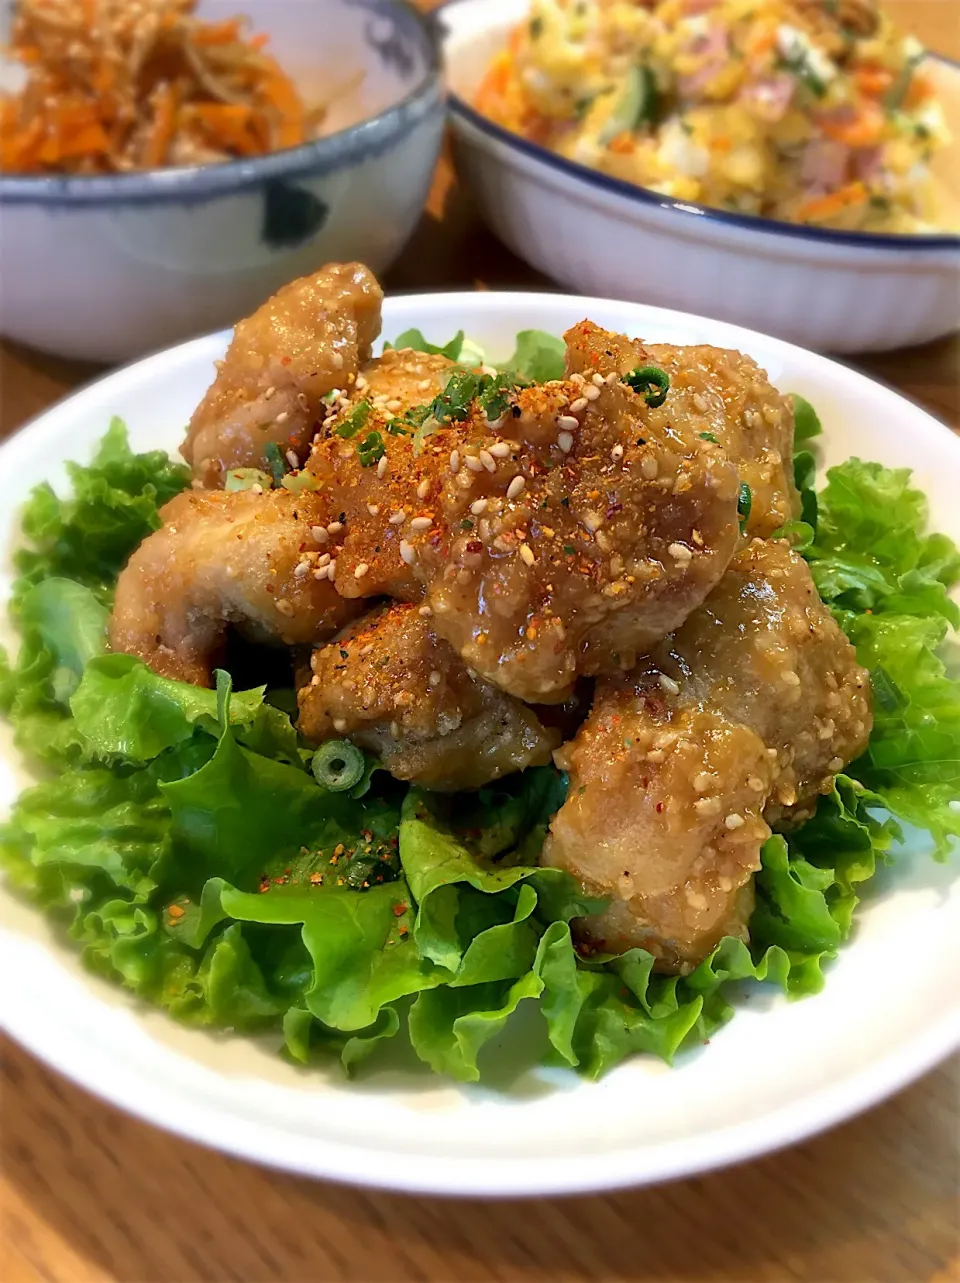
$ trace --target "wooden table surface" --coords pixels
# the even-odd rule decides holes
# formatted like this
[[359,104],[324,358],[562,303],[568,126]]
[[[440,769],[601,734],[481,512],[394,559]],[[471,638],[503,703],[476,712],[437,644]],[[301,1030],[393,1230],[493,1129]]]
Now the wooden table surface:
[[[4,1046],[0,1175],[0,1279],[5,1283],[220,1283],[304,1283],[311,1281],[470,1283],[517,1280],[539,1283],[621,1280],[750,1283],[946,1283],[960,1279],[958,1122],[960,1063],[950,1062],[869,1114],[790,1151],[706,1177],[601,1197],[508,1202],[438,1200],[361,1192],[273,1173],[215,1154],[127,1118],[61,1079],[14,1045]],[[393,289],[525,287],[546,284],[480,227],[443,163],[421,228],[387,282]],[[854,361],[960,428],[960,340],[955,337],[923,348]],[[35,355],[8,344],[0,346],[0,438],[96,371],[91,367]],[[928,45],[960,58],[960,0],[899,0],[891,5]]]

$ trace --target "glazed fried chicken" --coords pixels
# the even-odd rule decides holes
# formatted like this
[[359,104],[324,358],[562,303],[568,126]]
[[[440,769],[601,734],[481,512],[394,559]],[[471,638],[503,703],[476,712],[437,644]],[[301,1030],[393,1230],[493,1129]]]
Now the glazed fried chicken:
[[566,333],[568,370],[584,374],[616,372],[621,375],[649,365],[664,370],[670,378],[669,392],[659,414],[668,421],[681,420],[716,441],[737,466],[741,480],[751,488],[752,504],[745,532],[750,536],[767,537],[799,514],[799,500],[793,480],[793,410],[751,358],[739,352],[706,346],[681,347],[663,344],[646,344],[603,330],[586,320]]
[[192,418],[182,452],[192,467],[196,483],[208,488],[223,486],[225,472],[238,467],[265,468],[267,444],[275,443],[284,455],[292,451],[300,461],[305,457],[317,422],[323,417],[321,399],[336,388],[345,387],[370,358],[372,344],[380,331],[381,288],[368,270],[359,264],[331,264],[312,276],[290,283],[267,301],[257,312],[237,325],[232,342],[216,378]]
[[162,528],[145,538],[119,577],[109,631],[112,650],[136,655],[161,675],[207,687],[230,625],[235,626],[251,640],[289,646],[316,643],[332,635],[357,613],[357,607],[337,594],[328,572],[337,548],[336,535],[326,531],[331,515],[319,494],[294,495],[284,490],[258,494],[251,491],[189,491],[177,496],[161,510]]
[[430,402],[442,391],[451,372],[456,368],[454,362],[440,354],[430,354],[407,348],[398,350],[391,349],[364,365],[349,398],[354,403],[362,399],[369,400],[375,409],[383,410],[387,414],[397,414]]
[[[515,697],[534,703],[561,702],[579,676],[630,668],[639,652],[680,624],[720,579],[738,542],[736,472],[720,447],[702,439],[680,415],[669,420],[624,383],[574,378],[505,394],[492,405],[479,399],[453,417],[435,418],[428,433],[394,435],[398,428],[372,413],[345,439],[342,425],[316,446],[308,467],[320,476],[335,508],[345,513],[346,533],[335,581],[345,596],[388,594],[412,601],[423,592],[435,615],[434,626],[470,667]],[[362,458],[362,441],[371,430],[381,439],[383,454],[374,466]]]
[[751,881],[771,825],[782,827],[806,818],[842,768],[865,749],[872,723],[869,680],[849,643],[818,597],[806,564],[783,543],[754,540],[738,554],[718,588],[678,632],[651,650],[630,675],[598,682],[593,710],[575,740],[557,755],[558,763],[571,774],[568,800],[555,818],[541,860],[568,869],[594,893],[613,897],[605,914],[581,922],[583,939],[616,953],[637,945],[653,952],[662,970],[691,970],[725,934],[744,935],[752,904]]
[[504,775],[548,762],[560,735],[543,727],[533,710],[467,671],[450,646],[432,633],[429,609],[397,603],[376,610],[344,631],[331,644],[313,652],[311,681],[299,691],[300,729],[307,738],[317,742],[344,735],[378,756],[393,776],[436,790],[474,789]]

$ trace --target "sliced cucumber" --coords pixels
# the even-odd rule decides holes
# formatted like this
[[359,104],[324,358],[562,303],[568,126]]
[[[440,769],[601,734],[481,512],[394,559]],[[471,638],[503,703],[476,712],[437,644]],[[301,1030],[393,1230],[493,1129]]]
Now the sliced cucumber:
[[654,75],[648,66],[634,66],[629,71],[621,94],[599,135],[600,144],[606,146],[621,133],[632,133],[642,125],[654,121],[657,110],[659,95]]

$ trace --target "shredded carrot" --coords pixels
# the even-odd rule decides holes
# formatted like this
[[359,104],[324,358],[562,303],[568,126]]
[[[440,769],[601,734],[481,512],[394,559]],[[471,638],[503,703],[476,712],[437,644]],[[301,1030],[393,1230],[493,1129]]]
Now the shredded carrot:
[[927,74],[920,72],[915,72],[909,83],[904,99],[904,105],[909,109],[915,108],[935,96],[935,86],[931,77]]
[[635,139],[630,132],[625,131],[616,135],[609,144],[609,150],[616,154],[625,155],[631,155],[636,149]]
[[882,105],[871,99],[863,99],[850,119],[833,118],[829,116],[821,117],[819,123],[824,133],[832,140],[854,148],[871,146],[880,140],[884,130],[886,119]]
[[857,69],[853,74],[854,81],[860,93],[866,97],[881,98],[892,88],[895,80],[894,74],[885,68],[873,67],[863,67]]
[[265,53],[266,35],[246,36],[243,18],[207,23],[195,16],[197,0],[95,0],[16,0],[10,52],[27,69],[26,84],[17,94],[0,94],[0,166],[5,172],[109,173],[184,164],[214,163],[299,145],[318,134],[328,107],[322,103],[308,110],[293,82],[276,60]]
[[798,217],[803,220],[821,220],[832,216],[851,206],[865,203],[869,197],[869,191],[862,181],[856,180],[833,192],[807,200],[798,208]]

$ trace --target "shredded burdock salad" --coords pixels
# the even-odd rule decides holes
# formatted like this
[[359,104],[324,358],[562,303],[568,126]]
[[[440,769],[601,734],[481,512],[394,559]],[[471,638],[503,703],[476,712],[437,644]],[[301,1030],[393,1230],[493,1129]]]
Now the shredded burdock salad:
[[0,95],[0,170],[14,174],[96,175],[218,163],[298,146],[319,136],[330,102],[306,104],[292,79],[268,51],[268,36],[247,34],[243,17],[210,23],[195,15],[196,0],[17,0],[8,55],[22,65],[24,81],[19,91]]

